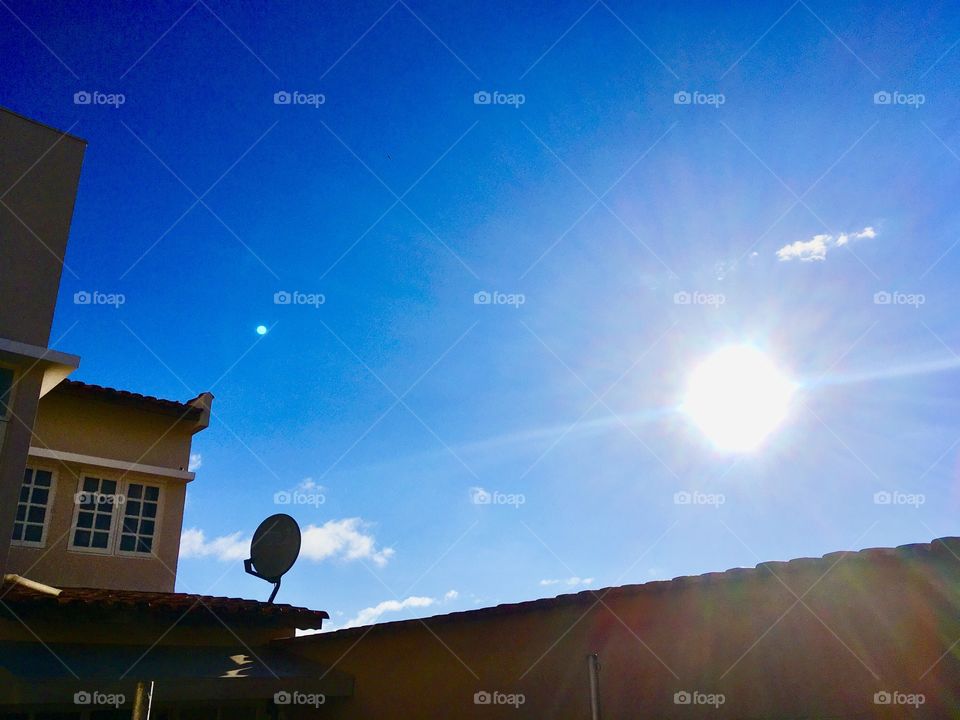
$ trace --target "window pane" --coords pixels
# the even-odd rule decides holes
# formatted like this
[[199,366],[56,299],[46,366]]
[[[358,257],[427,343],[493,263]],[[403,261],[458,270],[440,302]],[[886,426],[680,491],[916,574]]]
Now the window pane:
[[108,539],[109,537],[108,533],[102,532],[93,532],[93,538],[92,547],[101,548],[106,548],[108,543]]
[[91,533],[86,530],[82,530],[78,529],[75,533],[74,538],[74,545],[81,547],[89,547],[90,545]]
[[[160,487],[144,484],[130,484],[127,489],[130,498],[137,496],[137,500],[128,500],[124,507],[123,532],[120,543],[120,550],[138,552],[150,552],[152,548],[152,543],[156,529],[156,519],[160,491]],[[133,547],[127,542],[128,534]]]
[[[43,540],[47,506],[50,498],[50,489],[52,485],[52,472],[28,467],[24,469],[23,483],[20,490],[15,519],[16,523],[12,539],[18,542],[40,544]],[[44,483],[44,487],[37,487],[38,482]]]
[[92,528],[93,524],[93,513],[86,511],[80,511],[78,515],[77,522],[77,528]]
[[112,495],[116,493],[116,481],[110,480],[102,480],[101,493]]
[[88,477],[84,479],[83,486],[83,490],[86,492],[96,492],[99,486],[99,482],[97,478]]

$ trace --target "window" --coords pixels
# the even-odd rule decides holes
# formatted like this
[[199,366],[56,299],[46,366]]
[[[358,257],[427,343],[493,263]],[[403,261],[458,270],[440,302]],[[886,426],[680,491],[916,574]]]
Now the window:
[[80,490],[75,497],[76,507],[70,545],[70,549],[103,554],[118,554],[139,556],[150,555],[153,551],[160,511],[161,495],[161,485],[132,481],[122,483],[117,480],[84,475],[81,481]]
[[152,550],[159,503],[160,488],[156,486],[130,482],[127,487],[125,502],[123,506],[123,520],[118,550],[124,552],[150,553]]
[[77,508],[71,542],[71,547],[77,549],[85,549],[95,552],[109,553],[114,509],[117,503],[117,481],[86,476],[82,480],[82,486],[75,498]]
[[45,542],[50,507],[52,503],[55,480],[53,471],[26,467],[18,503],[12,538],[13,544],[38,547],[42,547]]

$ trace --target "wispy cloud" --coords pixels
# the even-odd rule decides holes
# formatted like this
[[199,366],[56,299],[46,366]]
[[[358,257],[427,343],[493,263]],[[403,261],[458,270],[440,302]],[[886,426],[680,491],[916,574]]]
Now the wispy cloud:
[[459,592],[454,589],[450,589],[444,596],[444,600],[449,601],[457,599],[459,596]]
[[188,469],[190,472],[194,472],[199,469],[202,465],[202,454],[198,453],[192,453],[189,457],[189,462]]
[[[370,524],[359,518],[346,518],[339,520],[331,520],[320,526],[309,525],[302,533],[301,557],[318,562],[329,559],[347,561],[366,560],[383,567],[396,552],[391,547],[378,547],[374,536],[368,532]],[[250,537],[244,537],[240,531],[208,540],[203,530],[190,527],[181,534],[180,558],[211,558],[224,562],[246,559],[249,555]]]
[[837,236],[829,234],[820,234],[813,236],[810,240],[793,242],[780,248],[776,254],[780,261],[787,261],[798,260],[802,262],[824,261],[831,248],[844,246],[854,240],[871,239],[875,238],[877,234],[873,227],[869,226],[857,232],[841,233]]
[[575,587],[579,586],[588,587],[593,584],[595,578],[581,578],[577,576],[574,576],[563,579],[543,579],[539,581],[539,586],[547,587],[557,585],[563,585],[569,587]]

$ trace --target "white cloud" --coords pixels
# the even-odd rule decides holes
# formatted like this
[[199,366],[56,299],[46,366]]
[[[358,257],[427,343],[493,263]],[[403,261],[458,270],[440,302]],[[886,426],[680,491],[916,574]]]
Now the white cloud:
[[[321,526],[309,525],[302,533],[301,557],[318,562],[329,559],[348,561],[368,560],[379,566],[384,566],[394,554],[393,548],[377,548],[375,536],[364,531],[368,525],[359,518],[347,518],[340,520],[331,520]],[[181,534],[180,558],[198,558],[211,557],[220,561],[242,560],[249,556],[250,538],[243,537],[241,531],[207,540],[203,530],[191,527]]]
[[873,227],[869,226],[857,232],[841,233],[836,237],[830,234],[819,234],[806,241],[796,241],[779,249],[776,254],[780,261],[798,260],[804,262],[824,261],[830,249],[847,245],[851,240],[872,239],[878,235]]
[[577,576],[573,576],[565,579],[544,579],[539,581],[539,585],[546,587],[561,584],[570,587],[574,587],[579,586],[588,587],[593,584],[595,578],[581,578]]
[[419,596],[411,596],[402,601],[390,600],[382,602],[375,606],[363,609],[357,615],[346,622],[340,629],[344,629],[376,623],[384,613],[399,612],[406,609],[428,607],[436,602],[434,598]]
[[302,491],[319,490],[323,490],[324,488],[314,481],[312,477],[306,477],[297,485],[296,489]]
[[190,472],[194,472],[199,469],[202,465],[202,454],[198,453],[191,453],[189,457],[189,462],[188,469]]
[[450,589],[444,596],[444,600],[449,601],[457,599],[459,596],[459,592],[454,589]]
[[383,567],[395,553],[393,548],[377,548],[375,537],[364,532],[368,525],[359,518],[347,518],[340,520],[331,520],[321,526],[309,525],[303,532],[301,554],[309,559],[320,561],[333,557],[348,561],[357,560],[369,560],[379,566]]
[[180,558],[193,558],[212,557],[221,561],[233,561],[247,558],[250,544],[249,539],[243,539],[239,531],[229,535],[221,536],[210,541],[206,539],[204,531],[196,528],[191,528],[184,531],[181,536],[180,553]]

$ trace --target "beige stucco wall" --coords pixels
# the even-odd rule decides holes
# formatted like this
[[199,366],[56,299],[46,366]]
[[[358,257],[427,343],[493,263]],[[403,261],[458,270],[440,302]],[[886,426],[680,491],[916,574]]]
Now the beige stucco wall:
[[187,471],[194,425],[187,421],[178,421],[177,414],[145,410],[118,403],[75,394],[67,388],[59,387],[42,398],[34,430],[34,446]]
[[[0,108],[0,192],[4,196],[0,209],[0,342],[13,342],[42,347],[48,344],[85,145],[83,141]],[[16,381],[14,417],[7,423],[0,446],[0,572],[5,572],[16,503],[43,373],[31,358],[3,355],[0,361],[22,371]]]
[[86,145],[83,141],[0,108],[0,192],[7,207],[0,206],[0,337],[39,346],[47,346],[55,306],[81,165]]
[[10,572],[7,563],[19,492],[23,477],[23,467],[31,442],[31,426],[34,421],[44,371],[38,367],[20,369],[12,395],[11,418],[5,423],[4,436],[0,445],[0,572]]

